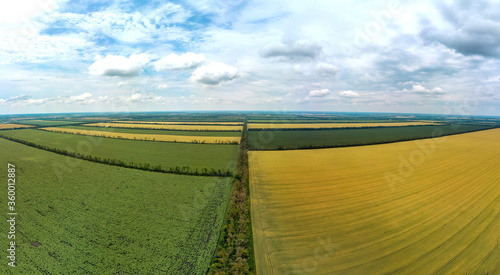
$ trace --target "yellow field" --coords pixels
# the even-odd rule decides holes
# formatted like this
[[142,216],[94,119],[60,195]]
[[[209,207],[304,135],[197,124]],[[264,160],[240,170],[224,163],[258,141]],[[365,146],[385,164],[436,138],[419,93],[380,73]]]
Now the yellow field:
[[34,127],[34,126],[29,125],[13,124],[0,124],[0,129],[14,129],[19,128]]
[[500,274],[500,129],[484,131],[424,140],[358,147],[310,150],[249,152],[251,205],[257,274],[486,274]]
[[109,127],[122,128],[138,128],[157,129],[180,130],[190,130],[194,131],[199,130],[222,131],[242,131],[243,126],[233,126],[211,125],[175,125],[153,124],[143,123],[139,124],[133,123],[93,123],[91,124],[86,124],[85,126]]
[[337,128],[368,127],[372,127],[405,126],[428,125],[438,125],[441,123],[427,122],[395,122],[393,123],[292,123],[288,124],[272,123],[249,123],[248,126],[249,129],[280,129],[303,128],[311,129],[332,128]]
[[46,127],[41,129],[56,132],[78,134],[93,136],[102,136],[112,138],[119,138],[137,140],[161,141],[182,142],[190,143],[194,142],[199,143],[215,143],[219,144],[238,143],[239,145],[241,137],[227,137],[205,136],[192,136],[170,135],[144,134],[119,133],[103,131],[84,130],[76,129],[63,128],[53,127]]
[[140,121],[115,121],[118,123],[127,123],[146,124],[156,124],[175,125],[183,124],[186,125],[214,125],[212,124],[219,125],[243,125],[243,122],[158,122]]

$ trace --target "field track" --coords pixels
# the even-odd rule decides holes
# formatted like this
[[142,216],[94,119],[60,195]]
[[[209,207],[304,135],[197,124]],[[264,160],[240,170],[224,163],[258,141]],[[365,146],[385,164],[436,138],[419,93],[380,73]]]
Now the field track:
[[277,151],[249,151],[250,187],[257,274],[483,274],[500,274],[500,129],[482,131],[432,139],[357,147],[311,150]]
[[429,122],[395,122],[391,123],[249,123],[248,126],[249,129],[312,129],[335,128],[350,128],[373,127],[395,127],[406,126],[429,125],[438,125],[441,123]]
[[101,136],[113,138],[118,138],[136,140],[148,140],[176,142],[195,143],[215,143],[219,144],[230,143],[232,144],[237,143],[239,144],[241,137],[227,137],[205,136],[192,136],[170,135],[146,134],[141,134],[121,133],[101,131],[75,129],[52,127],[49,127],[41,129],[45,130],[55,132],[78,134],[93,136]]
[[164,124],[160,124],[142,123],[138,124],[132,123],[94,123],[90,124],[83,125],[86,126],[110,127],[121,128],[133,128],[156,129],[161,129],[178,130],[201,131],[241,131],[243,126],[236,126],[214,125],[179,125],[169,124],[171,125]]

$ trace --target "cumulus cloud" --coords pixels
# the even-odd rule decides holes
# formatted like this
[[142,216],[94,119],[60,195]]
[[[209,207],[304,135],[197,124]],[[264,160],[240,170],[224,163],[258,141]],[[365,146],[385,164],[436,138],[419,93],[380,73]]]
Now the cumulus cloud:
[[346,90],[348,91],[342,91],[339,93],[340,97],[347,98],[355,98],[360,97],[360,94],[357,92],[350,90]]
[[186,69],[198,67],[205,59],[205,56],[202,54],[197,54],[190,52],[188,52],[181,55],[178,55],[174,53],[169,54],[168,56],[164,57],[157,61],[153,63],[154,69],[157,71],[169,70],[182,69]]
[[149,58],[144,54],[134,54],[128,57],[113,55],[108,55],[104,58],[100,58],[93,63],[88,69],[90,74],[94,75],[111,76],[130,77],[139,75],[142,71],[142,67],[149,62]]
[[329,89],[322,89],[320,90],[316,90],[310,91],[308,96],[311,97],[324,97],[330,94],[330,93]]
[[320,45],[313,43],[306,43],[299,41],[282,43],[272,44],[265,47],[259,52],[262,57],[269,58],[276,57],[283,58],[288,60],[307,59],[313,59],[319,56],[322,52],[322,48]]
[[145,94],[138,92],[126,97],[119,99],[125,103],[158,103],[163,102],[167,99],[166,98],[159,96],[152,94],[154,93]]
[[231,66],[223,63],[216,62],[212,62],[206,66],[202,66],[196,69],[192,74],[191,79],[194,81],[208,85],[220,85],[221,83],[228,82],[240,76],[241,76],[237,68]]
[[122,82],[118,82],[117,85],[119,87],[125,86],[128,85],[129,82],[127,81],[120,81]]
[[[420,34],[426,43],[439,43],[464,55],[478,55],[488,57],[500,57],[500,17],[498,11],[500,8],[500,4],[496,3],[490,3],[486,1],[453,1],[450,5],[443,2],[439,2],[439,9],[444,19],[447,20],[451,27],[437,27],[429,24],[423,28]],[[491,12],[496,10],[498,12]]]
[[443,89],[439,87],[434,87],[436,88],[429,89],[420,84],[414,84],[410,90],[406,89],[403,90],[403,93],[410,93],[424,95],[432,96],[433,95],[441,95],[445,94],[444,90]]
[[91,94],[87,92],[88,93],[84,93],[80,95],[75,96],[71,96],[70,99],[76,101],[83,101],[93,96],[91,95],[93,94]]
[[156,89],[159,90],[163,90],[168,89],[169,86],[166,84],[161,84],[157,86]]

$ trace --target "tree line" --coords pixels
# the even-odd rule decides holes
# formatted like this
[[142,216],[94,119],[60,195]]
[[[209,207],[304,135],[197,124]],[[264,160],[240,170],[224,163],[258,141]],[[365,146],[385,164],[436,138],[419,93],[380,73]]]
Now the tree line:
[[122,160],[108,158],[104,158],[96,156],[87,155],[76,152],[69,151],[64,149],[55,148],[12,137],[0,135],[0,137],[35,148],[71,157],[94,162],[104,164],[147,171],[176,174],[182,175],[205,176],[230,177],[234,174],[228,169],[223,170],[211,168],[204,168],[200,169],[187,166],[166,167],[162,167],[161,164],[156,165],[148,163],[142,163],[126,162]]

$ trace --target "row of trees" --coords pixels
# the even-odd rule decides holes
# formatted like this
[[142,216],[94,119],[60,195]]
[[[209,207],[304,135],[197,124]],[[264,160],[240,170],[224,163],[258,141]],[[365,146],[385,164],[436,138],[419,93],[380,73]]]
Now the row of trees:
[[122,160],[101,157],[82,154],[77,152],[47,146],[38,144],[24,140],[4,135],[0,135],[0,137],[16,142],[32,147],[75,158],[81,159],[98,163],[110,165],[156,172],[177,174],[184,175],[206,176],[229,177],[233,176],[232,172],[228,169],[223,170],[211,168],[203,168],[200,170],[197,168],[194,169],[188,166],[181,166],[163,168],[160,164],[156,165],[152,165],[149,163],[142,163],[126,162]]
[[245,120],[238,158],[238,172],[233,179],[233,186],[229,204],[215,256],[208,274],[253,274],[255,270],[253,244],[251,219],[250,210],[250,201],[248,169],[248,161],[247,124]]

